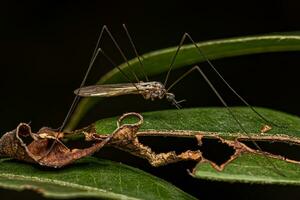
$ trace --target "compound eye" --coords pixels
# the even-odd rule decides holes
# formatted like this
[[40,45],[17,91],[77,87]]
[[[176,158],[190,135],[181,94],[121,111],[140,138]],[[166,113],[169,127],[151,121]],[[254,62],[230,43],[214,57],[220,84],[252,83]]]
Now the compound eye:
[[166,99],[169,101],[173,101],[175,99],[175,95],[172,93],[166,93]]

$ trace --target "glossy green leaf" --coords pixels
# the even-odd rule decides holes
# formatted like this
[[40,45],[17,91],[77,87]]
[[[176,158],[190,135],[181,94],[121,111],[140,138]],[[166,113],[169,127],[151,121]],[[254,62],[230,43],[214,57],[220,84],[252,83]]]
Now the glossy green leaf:
[[[271,158],[268,159],[264,156],[260,155],[256,155],[245,153],[240,156],[225,167],[225,169],[221,172],[216,171],[209,163],[202,163],[198,165],[194,170],[194,176],[197,178],[230,182],[237,182],[254,183],[265,184],[300,185],[300,165],[293,163],[289,163],[285,161]],[[272,165],[269,163],[272,162]],[[273,167],[276,166],[276,169]]]
[[[236,56],[269,52],[290,51],[296,51],[300,50],[300,37],[299,33],[277,33],[275,34],[232,38],[196,43],[210,60]],[[160,74],[166,72],[169,68],[172,57],[176,51],[177,47],[170,47],[172,48],[163,49],[151,52],[143,55],[144,71],[149,76]],[[188,45],[184,45],[178,55],[173,67],[174,69],[183,67],[206,61],[204,57],[200,56],[194,45],[190,44]],[[84,116],[101,98],[86,98],[81,101],[76,109],[65,130],[72,130]],[[114,83],[127,81],[117,69],[114,69],[99,79],[98,84]],[[142,76],[141,69],[137,58],[136,58],[129,61],[132,68],[141,79]],[[119,65],[123,70],[128,73],[129,67],[125,64]]]
[[104,199],[195,199],[172,185],[162,180],[135,168],[130,167],[122,164],[90,157],[80,160],[71,166],[60,169],[49,169],[30,164],[21,163],[7,159],[0,159],[0,187],[10,189],[19,190],[30,189],[39,193],[46,197],[59,198],[67,198],[94,197]]
[[[255,136],[257,140],[264,137],[269,137],[269,143],[273,142],[271,136],[282,137],[286,143],[295,144],[300,145],[300,118],[296,116],[290,115],[282,112],[261,108],[256,108],[257,111],[279,127],[273,126],[271,131],[262,134],[260,131],[262,126],[267,123],[258,118],[249,108],[239,107],[231,108],[233,113],[247,132],[243,132],[225,108],[199,108],[176,110],[168,110],[143,113],[144,119],[144,123],[140,130],[144,136],[151,136],[155,131],[156,137],[159,130],[160,136],[169,137],[167,136],[180,137],[180,132],[186,133],[188,131],[188,135],[185,134],[184,137],[193,137],[198,134],[210,137],[217,135],[224,139],[232,141],[238,138],[247,137],[250,142]],[[291,184],[300,185],[300,164],[288,162],[280,159],[270,158],[255,154],[243,153],[233,161],[226,165],[224,171],[218,171],[212,167],[210,163],[199,163],[194,170],[194,177],[198,178],[215,180],[233,182],[241,182],[277,184]],[[111,133],[115,126],[116,118],[110,118],[97,121],[95,125],[97,132],[102,134]],[[128,121],[135,120],[133,118]]]
[[[178,109],[158,111],[141,113],[145,119],[140,131],[155,130],[155,131],[182,130],[194,131],[196,135],[197,131],[213,132],[217,133],[226,139],[230,139],[241,135],[245,135],[235,121],[226,108],[222,107],[212,107],[208,108],[200,108]],[[287,135],[291,137],[300,137],[300,118],[283,112],[262,108],[254,108],[257,111],[273,123],[277,125],[272,127],[272,130],[264,134],[264,136],[271,135]],[[253,111],[246,107],[232,107],[230,108],[248,134],[255,135],[261,135],[260,130],[262,125],[266,124],[266,122],[262,121]],[[96,129],[98,133],[105,134],[111,133],[116,127],[116,121],[118,117],[110,118],[100,120],[96,122]]]

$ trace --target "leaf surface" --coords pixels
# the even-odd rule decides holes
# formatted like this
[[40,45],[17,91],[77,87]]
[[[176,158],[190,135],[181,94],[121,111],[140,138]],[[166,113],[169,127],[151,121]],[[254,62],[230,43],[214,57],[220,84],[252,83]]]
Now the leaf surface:
[[122,164],[110,161],[90,157],[81,160],[70,166],[60,169],[49,169],[30,164],[18,162],[8,159],[0,159],[0,187],[10,189],[18,190],[31,189],[47,197],[56,198],[66,198],[95,197],[105,199],[194,199],[193,197],[185,193],[171,184],[142,171]]
[[[274,142],[298,145],[298,150],[300,146],[300,118],[289,114],[264,108],[254,108],[261,114],[278,126],[273,126],[271,130],[265,133],[261,133],[261,128],[266,122],[262,121],[257,115],[248,108],[242,107],[235,107],[230,109],[240,122],[246,132],[243,131],[225,108],[197,108],[177,110],[168,110],[143,113],[144,119],[144,123],[140,130],[140,136],[149,137],[161,137],[165,138],[172,137],[185,137],[194,138],[199,135],[208,138],[225,140],[231,142],[236,140],[243,141],[265,141],[275,145]],[[267,157],[267,155],[247,152],[243,152],[227,163],[223,170],[219,171],[207,160],[202,160],[195,168],[192,175],[196,178],[233,182],[243,182],[265,184],[291,184],[300,185],[300,167],[299,160],[295,160],[299,163],[287,161],[282,158]],[[99,134],[105,134],[109,133],[114,129],[116,118],[110,118],[97,121],[95,127]],[[135,119],[128,119],[127,123],[132,123]],[[169,145],[167,143],[162,145]]]

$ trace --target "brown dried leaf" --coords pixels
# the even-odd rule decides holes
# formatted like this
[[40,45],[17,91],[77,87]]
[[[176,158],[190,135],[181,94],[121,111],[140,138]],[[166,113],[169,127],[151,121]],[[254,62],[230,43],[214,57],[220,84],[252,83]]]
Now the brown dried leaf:
[[[15,130],[9,132],[3,135],[0,141],[0,155],[4,157],[10,157],[19,160],[32,163],[37,163],[44,166],[57,168],[65,166],[79,159],[90,155],[94,153],[103,147],[110,139],[116,135],[131,134],[129,133],[135,134],[138,130],[143,120],[142,116],[136,113],[129,113],[124,115],[119,119],[118,124],[118,128],[111,134],[104,139],[100,139],[94,140],[96,142],[91,146],[86,148],[80,149],[75,148],[71,149],[64,145],[59,139],[62,139],[64,137],[64,133],[55,131],[49,128],[44,127],[39,130],[38,133],[33,133],[30,126],[25,123],[20,123]],[[133,124],[129,124],[119,125],[122,120],[129,115],[133,115],[139,118],[141,120],[137,123]]]

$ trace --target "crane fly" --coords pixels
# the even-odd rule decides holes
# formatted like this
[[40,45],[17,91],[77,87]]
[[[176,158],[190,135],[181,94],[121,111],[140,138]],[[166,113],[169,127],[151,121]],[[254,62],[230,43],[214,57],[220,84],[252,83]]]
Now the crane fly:
[[[261,119],[269,124],[274,124],[258,112],[242,97],[238,94],[218,71],[188,33],[184,33],[174,55],[171,60],[167,74],[164,83],[156,81],[150,81],[143,69],[144,67],[140,54],[139,55],[131,36],[125,25],[123,23],[123,27],[138,60],[144,76],[145,81],[140,81],[137,76],[131,68],[131,66],[125,55],[108,28],[103,26],[94,51],[89,68],[86,73],[83,81],[80,87],[73,92],[77,95],[75,96],[86,97],[109,97],[133,94],[137,94],[142,95],[144,99],[149,100],[164,99],[164,98],[178,108],[181,108],[180,103],[186,100],[176,101],[174,93],[170,92],[171,89],[183,79],[194,71],[198,71],[203,79],[207,82],[210,87],[221,102],[229,111],[230,109],[225,101],[205,74],[200,67],[196,65],[183,74],[169,86],[167,87],[168,80],[177,56],[184,43],[188,39],[191,41],[199,55],[203,57],[208,64],[208,65],[217,75],[221,80],[233,93],[236,96]],[[114,67],[118,69],[129,82],[130,83],[106,84],[84,86],[85,81],[89,72],[90,72],[92,65],[99,53],[101,53]],[[106,32],[123,58],[135,80],[133,80],[99,47],[100,42],[104,32]]]
[[181,108],[180,107],[179,103],[182,101],[177,101],[175,100],[175,96],[174,94],[167,91],[162,83],[154,81],[150,82],[142,82],[134,83],[134,85],[131,83],[110,84],[98,85],[94,85],[88,86],[81,88],[76,89],[73,93],[77,94],[82,97],[111,97],[123,95],[134,94],[138,94],[142,95],[144,99],[148,100],[149,99],[153,101],[156,99],[161,99],[165,98],[174,105],[179,108]]
[[[79,88],[74,91],[76,95],[73,103],[75,102],[74,106],[72,105],[66,118],[67,121],[79,98],[80,97],[109,97],[133,94],[141,95],[147,100],[165,99],[170,102],[179,109],[181,108],[180,103],[186,100],[177,101],[174,94],[169,91],[172,88],[188,75],[194,71],[198,71],[201,76],[206,82],[212,90],[242,131],[250,138],[252,138],[242,125],[234,113],[220,94],[205,74],[200,67],[196,65],[188,70],[169,86],[166,86],[171,72],[177,56],[186,39],[189,39],[192,43],[200,56],[203,56],[208,65],[233,94],[239,99],[261,119],[268,124],[278,126],[271,122],[258,112],[242,97],[238,94],[218,71],[187,32],[182,37],[175,53],[171,60],[166,77],[163,83],[156,81],[150,81],[143,69],[144,67],[142,59],[139,55],[131,37],[124,23],[123,26],[131,45],[140,64],[145,80],[146,81],[140,81],[134,72],[128,60],[122,50],[109,30],[106,26],[103,26],[94,51],[91,61],[84,78]],[[108,84],[84,86],[84,84],[94,62],[100,52],[112,65],[118,69],[129,82],[129,83]],[[103,35],[104,31],[106,32],[123,58],[128,67],[129,71],[133,76],[135,80],[133,80],[117,65],[113,61],[100,47],[100,41]],[[268,161],[274,168],[278,174],[282,174],[273,163],[265,156]],[[251,141],[260,152],[264,153],[260,146],[253,140]]]
[[[130,94],[137,94],[141,95],[146,99],[154,100],[159,99],[166,99],[178,108],[180,108],[180,103],[185,100],[179,101],[175,100],[175,95],[169,91],[184,78],[194,71],[198,71],[201,76],[207,83],[221,102],[226,108],[231,117],[233,118],[243,132],[251,138],[249,134],[244,128],[228,105],[204,73],[200,67],[196,65],[183,74],[175,81],[171,85],[167,87],[169,77],[177,56],[185,40],[188,39],[192,42],[200,56],[203,56],[210,67],[219,77],[223,82],[242,102],[262,119],[266,122],[271,123],[259,113],[243,98],[232,88],[205,55],[194,41],[190,35],[186,33],[183,36],[172,59],[164,82],[150,81],[144,71],[143,72],[146,81],[140,81],[130,66],[130,63],[107,27],[103,26],[95,48],[93,53],[86,73],[79,87],[75,92],[76,95],[60,128],[54,131],[48,128],[46,129],[56,133],[51,135],[47,134],[40,138],[45,139],[55,139],[47,152],[38,159],[41,160],[51,152],[56,143],[59,143],[61,148],[67,149],[60,140],[62,131],[65,125],[77,104],[80,96],[89,97],[93,96],[108,97]],[[89,73],[99,53],[106,57],[128,80],[130,83],[100,85],[88,86],[84,86]],[[132,80],[128,74],[127,74],[110,59],[100,47],[99,49],[100,41],[105,30],[127,64],[129,71],[136,80]],[[125,31],[142,68],[144,67],[141,58],[138,53],[125,25],[122,25]],[[251,140],[255,146],[260,152],[264,153],[258,144],[253,140]],[[278,173],[281,174],[281,172],[277,170],[276,166],[266,157],[266,158]],[[100,143],[101,147],[109,141],[112,136]],[[25,132],[27,134],[31,134],[30,126]],[[135,116],[139,116],[141,123],[142,121],[142,116],[134,114]]]

